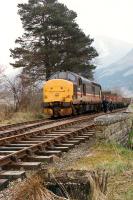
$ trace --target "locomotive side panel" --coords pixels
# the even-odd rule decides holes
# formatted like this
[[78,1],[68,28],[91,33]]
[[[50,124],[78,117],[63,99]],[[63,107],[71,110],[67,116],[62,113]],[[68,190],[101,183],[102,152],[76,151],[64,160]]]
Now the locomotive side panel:
[[98,86],[96,86],[90,83],[91,84],[83,84],[82,89],[80,90],[78,90],[78,96],[77,94],[78,98],[76,98],[80,101],[88,103],[96,103],[101,102],[101,88]]

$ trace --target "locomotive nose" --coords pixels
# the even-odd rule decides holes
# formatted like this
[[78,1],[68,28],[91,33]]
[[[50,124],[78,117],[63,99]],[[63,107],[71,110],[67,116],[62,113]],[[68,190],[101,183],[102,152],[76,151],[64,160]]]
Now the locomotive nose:
[[44,95],[43,97],[44,113],[55,117],[56,116],[61,116],[68,115],[72,114],[72,110],[71,105],[73,94],[73,83],[69,81],[61,79],[54,79],[47,81],[47,82],[44,86]]
[[51,80],[47,81],[47,82],[44,86],[44,102],[50,103],[55,102],[70,102],[72,100],[73,90],[73,84],[69,81],[61,79],[55,79]]

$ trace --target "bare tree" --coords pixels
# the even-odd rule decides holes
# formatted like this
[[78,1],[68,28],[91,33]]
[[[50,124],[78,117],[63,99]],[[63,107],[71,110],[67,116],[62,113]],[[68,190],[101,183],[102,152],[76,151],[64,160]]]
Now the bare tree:
[[0,103],[7,105],[10,107],[12,107],[15,112],[19,110],[40,111],[39,107],[41,107],[41,98],[42,92],[40,88],[41,83],[37,84],[33,84],[29,76],[28,76],[22,72],[14,78],[12,77],[7,76],[5,72],[5,68],[1,67],[0,68]]
[[5,73],[4,75],[5,71],[5,67],[2,65],[0,65],[0,102],[4,101],[4,100],[6,96],[4,90],[4,79]]
[[25,104],[25,106],[29,98],[28,92],[29,88],[29,87],[28,83],[24,76],[21,74],[19,75],[17,75],[14,79],[8,78],[10,77],[5,76],[5,80],[6,88],[7,89],[9,94],[10,94],[10,98],[12,99],[14,106],[14,110],[17,111]]

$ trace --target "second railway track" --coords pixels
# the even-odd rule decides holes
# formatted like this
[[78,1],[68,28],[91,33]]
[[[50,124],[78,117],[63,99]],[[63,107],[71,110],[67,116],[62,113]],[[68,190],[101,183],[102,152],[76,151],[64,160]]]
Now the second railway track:
[[18,128],[22,126],[33,125],[31,124],[40,123],[45,121],[49,121],[49,119],[39,119],[41,120],[37,119],[39,120],[28,121],[17,123],[9,124],[0,126],[0,131],[10,130],[10,129],[14,128]]
[[24,122],[13,124],[6,125],[0,126],[0,134],[6,132],[16,131],[16,133],[18,129],[19,130],[21,131],[23,129],[30,128],[34,127],[32,128],[36,127],[35,128],[43,125],[51,123],[57,121],[53,119],[54,120],[50,119],[40,119],[42,120],[37,120]]
[[[44,126],[52,124],[56,122],[56,123],[67,119],[65,118],[62,118],[58,119],[47,119],[39,120],[24,122],[15,124],[5,125],[0,127],[0,138],[7,137],[14,135],[20,134],[32,129],[38,128]],[[71,118],[70,116],[69,119]]]

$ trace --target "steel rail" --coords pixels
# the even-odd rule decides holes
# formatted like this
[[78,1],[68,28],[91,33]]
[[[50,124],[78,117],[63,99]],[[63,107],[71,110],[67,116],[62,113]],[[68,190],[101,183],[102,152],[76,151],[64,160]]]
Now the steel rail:
[[39,120],[34,120],[22,122],[10,124],[0,126],[0,131],[8,130],[9,129],[15,127],[17,127],[25,125],[32,124],[40,122],[43,122],[48,120],[50,119],[37,119]]
[[37,136],[39,134],[45,134],[43,133],[47,134],[48,132],[56,130],[63,127],[63,126],[65,127],[71,125],[75,123],[77,123],[81,121],[88,120],[95,118],[97,116],[96,114],[92,116],[87,117],[89,116],[78,118],[78,119],[76,118],[63,121],[62,121],[58,124],[56,123],[58,122],[56,122],[52,124],[51,123],[51,127],[49,124],[49,127],[43,127],[39,129],[35,129],[28,132],[27,132],[20,134],[8,137],[0,138],[0,145],[10,144],[8,143],[15,141],[16,141],[16,140],[25,138],[27,139],[31,136]]
[[[91,124],[81,127],[83,128],[78,128],[77,130],[69,132],[63,133],[65,134],[61,134],[58,136],[54,136],[53,138],[44,140],[44,141],[39,142],[36,144],[31,144],[31,146],[22,148],[22,149],[8,155],[4,156],[0,159],[0,166],[6,165],[18,159],[25,157],[26,155],[30,155],[32,153],[36,153],[38,151],[43,150],[48,147],[49,147],[54,144],[55,145],[60,143],[67,139],[74,138],[74,136],[81,135],[84,131],[88,131],[88,129],[90,129],[95,126],[93,124],[89,125]],[[17,141],[18,143],[20,142],[18,141]],[[42,136],[41,134],[40,136]],[[30,141],[30,138],[29,139]]]
[[46,125],[51,124],[55,122],[59,122],[56,120],[47,120],[49,121],[44,121],[33,124],[29,124],[22,127],[18,127],[14,129],[9,130],[9,129],[5,131],[0,131],[0,138],[5,137],[6,137],[19,134],[24,132],[28,130],[32,130],[31,129],[40,127]]
[[[28,130],[29,130],[40,127],[46,125],[51,124],[57,122],[63,121],[67,119],[67,118],[60,118],[62,119],[57,119],[43,120],[40,122],[33,124],[28,124],[21,127],[17,126],[17,125],[16,123],[16,127],[12,129],[9,129],[5,131],[0,131],[0,138],[7,137],[14,135],[20,134],[27,131]],[[70,119],[74,117],[68,117],[69,120]],[[78,115],[77,119],[79,117]]]

